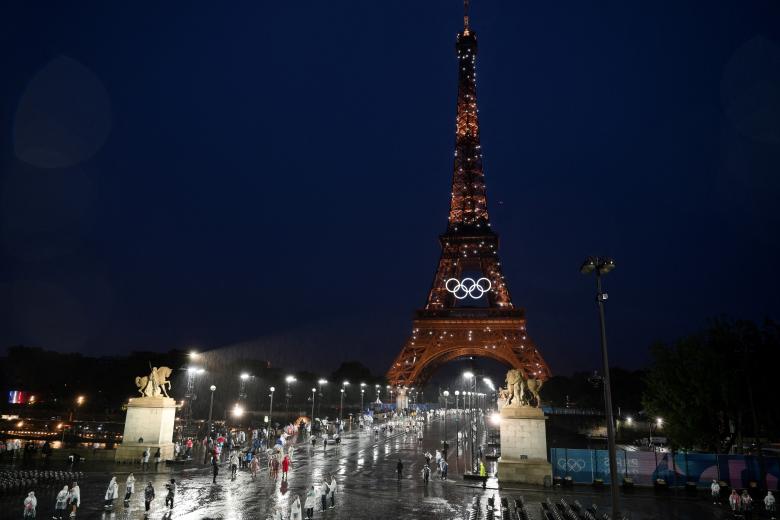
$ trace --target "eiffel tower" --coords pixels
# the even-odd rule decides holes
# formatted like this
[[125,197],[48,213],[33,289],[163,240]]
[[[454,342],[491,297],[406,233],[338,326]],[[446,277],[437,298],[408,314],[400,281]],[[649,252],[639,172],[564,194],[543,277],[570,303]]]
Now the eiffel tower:
[[411,334],[387,373],[388,382],[401,390],[425,384],[436,369],[445,363],[462,357],[481,357],[494,359],[510,367],[522,370],[526,376],[546,380],[551,373],[536,346],[527,334],[524,309],[514,307],[498,256],[499,238],[491,227],[488,211],[479,132],[475,66],[477,50],[476,33],[469,28],[468,2],[464,3],[464,29],[457,35],[456,48],[459,70],[454,163],[450,209],[447,230],[440,237],[442,252],[425,307],[416,312]]

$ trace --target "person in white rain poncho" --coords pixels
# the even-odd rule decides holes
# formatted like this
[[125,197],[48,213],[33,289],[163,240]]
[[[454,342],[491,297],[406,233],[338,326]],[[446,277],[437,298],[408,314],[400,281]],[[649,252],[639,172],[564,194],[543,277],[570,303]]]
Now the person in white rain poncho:
[[37,500],[35,496],[34,492],[30,491],[25,499],[23,503],[24,507],[24,518],[35,518],[36,516]]
[[716,480],[713,480],[710,487],[713,504],[717,504],[719,502],[720,494],[720,486]]
[[126,480],[126,492],[124,498],[124,504],[128,504],[134,491],[134,485],[135,479],[133,473],[130,473]]
[[57,520],[62,520],[66,513],[67,507],[68,502],[69,490],[66,484],[61,491],[57,494],[55,504],[55,509],[53,518]]
[[77,511],[80,506],[80,489],[77,483],[73,482],[72,486],[69,492],[68,501],[69,506],[70,504],[71,510],[70,517],[75,519]]
[[330,497],[330,508],[335,508],[335,498],[338,487],[337,481],[333,475],[329,484],[328,485]]
[[118,497],[118,485],[116,481],[116,477],[112,477],[105,494],[105,500],[104,509],[111,509],[113,505],[113,501]]
[[296,496],[291,507],[290,520],[302,520],[302,514],[300,498],[299,496]]
[[770,513],[770,518],[773,519],[775,518],[776,506],[775,496],[774,498],[772,491],[768,491],[763,501],[764,501],[765,508],[768,513]]
[[316,503],[316,492],[315,487],[316,486],[312,485],[307,492],[304,505],[304,509],[306,514],[306,518],[309,520],[313,519],[314,510]]

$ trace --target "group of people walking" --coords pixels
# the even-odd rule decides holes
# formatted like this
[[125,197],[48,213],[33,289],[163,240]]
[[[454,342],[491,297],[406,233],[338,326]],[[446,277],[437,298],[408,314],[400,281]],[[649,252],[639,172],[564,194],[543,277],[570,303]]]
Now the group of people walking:
[[[75,518],[77,511],[81,504],[80,489],[77,483],[73,482],[69,488],[66,484],[56,497],[53,518],[55,520],[63,520],[66,516],[70,518]],[[34,492],[30,491],[23,502],[23,518],[36,518],[38,502]]]
[[[728,498],[728,504],[732,512],[748,520],[752,519],[754,513],[757,509],[753,498],[745,489],[740,493],[733,488]],[[763,500],[764,509],[772,520],[776,518],[777,507],[775,498],[772,491],[768,491]],[[721,489],[720,485],[715,479],[710,486],[713,504],[720,505]]]
[[[104,497],[104,510],[109,511],[114,508],[114,500],[118,499],[119,491],[119,486],[114,475],[110,481]],[[171,479],[165,486],[167,491],[165,501],[165,505],[169,510],[173,509],[176,490],[176,483],[175,479]],[[135,489],[135,478],[132,472],[127,477],[125,484],[124,506],[128,507]],[[155,497],[155,491],[152,483],[148,482],[144,490],[143,496],[146,514],[150,511],[152,503]]]

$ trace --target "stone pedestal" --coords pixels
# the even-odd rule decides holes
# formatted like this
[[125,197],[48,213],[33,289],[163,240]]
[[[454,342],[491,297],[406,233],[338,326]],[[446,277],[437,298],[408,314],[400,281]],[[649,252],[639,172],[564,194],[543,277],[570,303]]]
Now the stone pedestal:
[[552,466],[547,460],[546,428],[545,424],[546,418],[540,408],[526,407],[515,408],[505,407],[501,409],[500,437],[501,441],[501,456],[498,461],[498,476],[499,482],[510,482],[540,485],[545,485],[545,477],[549,477],[550,483],[552,478]]
[[139,462],[146,447],[150,452],[150,462],[154,462],[153,458],[156,450],[160,449],[162,461],[172,459],[174,453],[172,441],[175,421],[176,403],[173,398],[145,397],[131,398],[128,403],[123,441],[116,451],[115,460],[123,462]]

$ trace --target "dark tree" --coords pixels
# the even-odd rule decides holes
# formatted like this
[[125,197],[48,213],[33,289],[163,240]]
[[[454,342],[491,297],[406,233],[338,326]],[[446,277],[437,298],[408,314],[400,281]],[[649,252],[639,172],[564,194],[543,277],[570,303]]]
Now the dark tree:
[[643,401],[649,414],[658,415],[664,418],[664,431],[674,446],[722,451],[735,444],[741,447],[743,435],[777,438],[780,415],[774,403],[776,372],[780,358],[780,344],[777,323],[768,321],[761,327],[750,321],[732,321],[718,318],[706,330],[682,339],[671,345],[657,344],[651,347],[653,362],[646,378],[647,386]]

